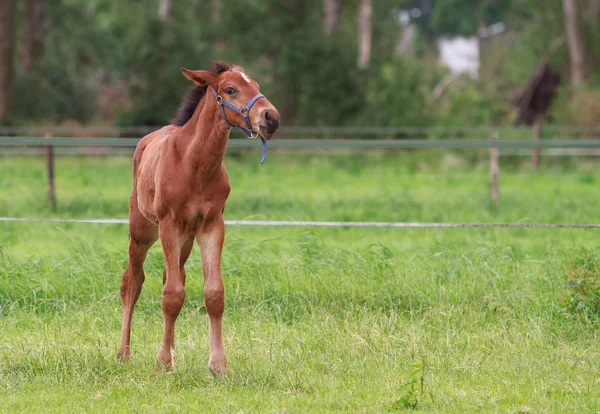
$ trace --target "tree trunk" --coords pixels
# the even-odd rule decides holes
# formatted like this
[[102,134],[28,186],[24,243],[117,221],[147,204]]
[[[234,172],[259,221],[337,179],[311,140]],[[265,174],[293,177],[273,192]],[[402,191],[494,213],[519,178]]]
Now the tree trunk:
[[0,120],[7,114],[11,107],[12,101],[13,71],[13,65],[15,26],[15,0],[0,0]]
[[372,16],[372,0],[361,0],[359,7],[358,20],[358,42],[359,46],[358,67],[361,69],[366,69],[370,64],[372,30],[371,26]]
[[227,42],[224,36],[221,35],[219,26],[221,19],[221,12],[222,0],[212,0],[212,16],[213,26],[215,29],[215,35],[214,44],[216,52],[223,52],[227,47]]
[[25,4],[24,23],[22,57],[22,66],[25,71],[29,71],[35,64],[42,54],[43,50],[43,43],[45,32],[45,22],[46,8],[47,4],[46,0],[26,0]]
[[170,12],[172,5],[173,0],[159,0],[159,18],[161,22],[166,23],[169,21],[170,17]]
[[589,17],[594,20],[596,21],[600,20],[600,0],[589,0]]
[[571,82],[573,86],[581,85],[585,79],[585,42],[583,34],[582,25],[578,12],[577,5],[577,0],[563,0],[563,7],[565,19],[565,26],[570,56],[570,64]]
[[416,38],[417,30],[416,26],[413,24],[408,24],[401,29],[401,34],[395,49],[395,55],[398,56],[412,54],[414,49],[414,43]]
[[342,7],[342,0],[324,0],[324,9],[323,30],[326,36],[330,37],[334,31],[339,25],[341,15]]
[[[173,34],[170,27],[171,17],[171,12],[173,0],[159,0],[158,16],[161,23],[159,45],[162,57],[168,55],[168,51],[172,46]],[[162,66],[166,65],[164,61]]]

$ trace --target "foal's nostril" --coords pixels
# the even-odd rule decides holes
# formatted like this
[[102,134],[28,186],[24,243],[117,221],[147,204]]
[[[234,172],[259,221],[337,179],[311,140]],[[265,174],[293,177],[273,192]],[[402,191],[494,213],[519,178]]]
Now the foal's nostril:
[[268,129],[272,131],[276,130],[279,126],[279,122],[278,117],[273,115],[270,111],[265,111],[265,119],[267,126]]

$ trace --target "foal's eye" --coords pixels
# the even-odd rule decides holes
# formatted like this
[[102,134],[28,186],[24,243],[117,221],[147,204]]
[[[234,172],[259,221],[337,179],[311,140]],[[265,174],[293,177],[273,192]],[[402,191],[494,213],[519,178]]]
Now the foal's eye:
[[225,90],[225,91],[228,95],[232,95],[237,92],[236,89],[235,89],[231,87],[227,87]]

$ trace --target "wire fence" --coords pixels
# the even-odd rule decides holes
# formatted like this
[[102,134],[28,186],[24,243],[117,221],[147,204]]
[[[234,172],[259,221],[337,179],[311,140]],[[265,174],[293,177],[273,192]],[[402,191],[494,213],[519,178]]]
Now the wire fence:
[[[367,136],[375,138],[388,137],[409,137],[444,136],[449,137],[474,135],[488,135],[493,132],[505,134],[530,134],[532,128],[525,126],[498,126],[482,125],[480,126],[416,126],[394,127],[313,127],[284,126],[276,134],[281,137],[301,137],[305,136],[318,137],[348,137]],[[34,136],[49,133],[53,135],[80,136],[87,134],[96,137],[140,137],[161,128],[160,126],[112,127],[92,126],[72,127],[50,126],[26,126],[14,127],[0,126],[0,136]],[[547,137],[584,135],[600,137],[600,126],[574,125],[560,125],[544,124],[544,133]]]
[[[549,152],[553,150],[575,149],[581,151],[573,155],[600,155],[600,127],[578,126],[551,126],[545,126],[545,131],[555,134],[551,139],[535,140],[524,138],[522,134],[529,129],[522,127],[413,127],[391,128],[367,127],[360,128],[292,127],[282,129],[278,134],[283,138],[270,141],[269,148],[305,148],[412,149],[432,148],[445,149],[506,149],[527,150],[542,148]],[[120,149],[131,151],[137,144],[142,136],[158,128],[147,127],[113,128],[96,127],[90,128],[33,127],[22,128],[0,127],[0,148],[23,148],[46,149],[49,162],[49,199],[53,199],[52,148],[79,148],[83,147]],[[314,227],[422,228],[500,228],[557,229],[583,229],[600,228],[600,224],[497,223],[430,223],[408,222],[351,222],[329,221],[276,221],[228,220],[225,225],[234,226]],[[128,224],[128,219],[23,218],[0,217],[0,222],[86,223],[94,224]],[[227,146],[231,148],[242,148],[259,147],[258,143],[245,139],[230,139]],[[487,134],[491,136],[498,133],[505,135],[510,139],[491,140],[480,136]],[[290,139],[291,136],[323,137],[319,139]],[[464,135],[477,135],[478,139],[464,139]],[[452,138],[460,135],[462,139]],[[359,139],[366,136],[370,139]],[[564,153],[555,155],[571,155]],[[81,136],[84,132],[89,135]]]
[[[283,227],[351,227],[384,228],[495,228],[504,229],[508,228],[545,229],[587,229],[600,228],[600,224],[557,224],[535,223],[434,223],[412,222],[357,222],[335,221],[281,221],[263,220],[259,221],[247,220],[226,220],[225,225],[230,226]],[[0,217],[0,222],[35,222],[58,223],[78,223],[101,224],[127,224],[130,222],[126,219],[74,219],[52,218],[22,218]]]
[[[277,138],[269,142],[269,149],[289,149],[318,152],[335,149],[382,149],[386,150],[435,148],[442,149],[476,149],[497,148],[503,150],[501,155],[529,155],[532,150],[544,149],[547,156],[600,156],[600,126],[562,125],[544,125],[545,139],[532,141],[530,128],[526,126],[483,126],[448,126],[368,127],[282,127],[277,134]],[[49,145],[57,149],[57,154],[107,155],[129,154],[143,136],[160,128],[147,126],[131,127],[73,126],[22,126],[18,127],[0,127],[0,150],[5,154],[38,154]],[[244,139],[233,131],[228,144],[229,149],[259,147],[256,142]],[[501,138],[494,143],[488,138],[496,134]]]
[[[488,139],[470,140],[342,140],[320,139],[278,139],[269,142],[269,147],[278,148],[379,148],[386,149],[403,148],[407,149],[430,148],[452,148],[456,149],[479,148],[525,148],[529,149],[536,148],[600,148],[600,140],[575,140],[561,139],[536,141],[532,140],[506,140],[492,141]],[[36,146],[48,146],[46,145],[71,147],[84,146],[119,147],[135,147],[140,140],[133,138],[95,138],[91,137],[83,138],[57,137],[50,138],[40,137],[26,137],[22,138],[6,137],[0,137],[0,146],[15,146],[19,147]],[[236,148],[258,147],[260,143],[246,139],[230,139],[227,147]]]

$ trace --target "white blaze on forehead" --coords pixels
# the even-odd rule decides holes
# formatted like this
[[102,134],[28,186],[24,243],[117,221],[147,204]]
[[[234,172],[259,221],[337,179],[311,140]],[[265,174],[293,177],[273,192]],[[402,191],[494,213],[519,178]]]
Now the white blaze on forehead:
[[243,72],[239,72],[240,74],[247,83],[251,83],[251,81],[249,77]]

